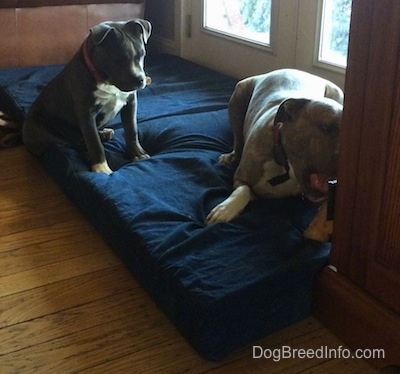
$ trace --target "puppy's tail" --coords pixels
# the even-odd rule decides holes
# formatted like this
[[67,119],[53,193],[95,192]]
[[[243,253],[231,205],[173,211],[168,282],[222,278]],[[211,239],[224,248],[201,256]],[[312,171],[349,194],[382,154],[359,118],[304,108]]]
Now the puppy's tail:
[[20,145],[22,141],[22,137],[21,135],[24,118],[23,110],[21,108],[11,97],[7,92],[7,91],[0,88],[0,100],[2,108],[2,111],[0,111],[0,148],[5,148]]
[[15,146],[20,145],[22,141],[22,135],[21,137],[22,129],[22,122],[15,120],[5,113],[0,111],[0,148],[7,148]]

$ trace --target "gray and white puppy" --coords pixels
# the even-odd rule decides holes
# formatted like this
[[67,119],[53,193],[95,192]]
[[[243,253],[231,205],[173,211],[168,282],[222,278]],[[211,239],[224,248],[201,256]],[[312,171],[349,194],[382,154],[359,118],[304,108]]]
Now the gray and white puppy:
[[282,69],[265,74],[244,79],[238,83],[230,100],[229,107],[230,120],[234,136],[234,151],[220,156],[220,162],[225,164],[239,162],[234,178],[234,189],[230,196],[211,210],[206,219],[206,223],[229,221],[237,217],[253,198],[275,198],[303,194],[312,201],[319,202],[326,198],[328,190],[328,180],[336,178],[339,146],[339,133],[342,115],[343,93],[338,86],[329,81],[302,71],[291,69]]
[[145,46],[151,33],[152,26],[147,20],[135,19],[125,22],[104,22],[92,28],[89,35],[73,58],[55,78],[45,87],[29,110],[23,126],[23,143],[32,154],[39,156],[48,148],[58,144],[63,144],[76,148],[88,158],[92,171],[112,174],[106,159],[101,135],[112,137],[112,130],[104,130],[105,126],[120,112],[125,134],[127,156],[134,160],[148,157],[138,140],[136,115],[137,107],[137,95],[136,91],[146,86],[146,77],[144,69]]

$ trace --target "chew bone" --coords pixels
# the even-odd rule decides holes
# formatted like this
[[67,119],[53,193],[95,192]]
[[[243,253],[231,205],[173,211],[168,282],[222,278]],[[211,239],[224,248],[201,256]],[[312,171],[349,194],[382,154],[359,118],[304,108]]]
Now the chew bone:
[[333,230],[333,220],[327,220],[327,205],[329,204],[325,200],[321,205],[316,215],[304,233],[304,238],[315,240],[321,242],[327,242],[330,240]]

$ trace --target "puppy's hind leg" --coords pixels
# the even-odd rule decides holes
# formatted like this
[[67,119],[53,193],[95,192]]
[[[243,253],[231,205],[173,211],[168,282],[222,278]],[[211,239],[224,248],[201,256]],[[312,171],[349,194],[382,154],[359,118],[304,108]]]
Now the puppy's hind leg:
[[226,165],[240,160],[244,144],[243,133],[243,128],[246,114],[252,93],[254,85],[250,77],[237,83],[234,91],[230,99],[228,107],[229,113],[229,117],[234,139],[234,144],[233,151],[229,153],[223,154],[219,157],[219,162]]

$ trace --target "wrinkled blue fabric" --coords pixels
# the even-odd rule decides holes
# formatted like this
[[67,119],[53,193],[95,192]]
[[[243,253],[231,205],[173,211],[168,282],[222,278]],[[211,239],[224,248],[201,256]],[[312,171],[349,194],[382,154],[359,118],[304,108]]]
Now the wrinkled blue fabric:
[[[86,162],[75,150],[60,147],[49,150],[40,160],[45,170],[60,184],[67,195],[99,230],[138,280],[194,348],[207,360],[221,360],[233,351],[286,326],[307,317],[311,313],[313,280],[319,269],[326,263],[330,245],[304,240],[302,234],[318,208],[310,202],[299,197],[251,202],[240,217],[229,223],[205,225],[204,220],[209,211],[230,194],[235,166],[228,167],[218,164],[218,156],[232,148],[232,137],[228,118],[227,103],[237,81],[174,56],[163,55],[150,57],[147,62],[147,72],[154,82],[139,93],[138,115],[140,139],[151,158],[134,162],[127,159],[124,152],[123,132],[118,118],[114,123],[115,138],[105,144],[107,158],[114,172],[111,176],[90,172]],[[61,67],[47,67],[14,69],[0,71],[0,83],[9,106],[10,97],[23,114],[37,95],[39,90]]]

